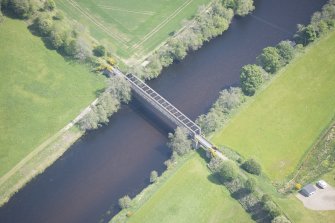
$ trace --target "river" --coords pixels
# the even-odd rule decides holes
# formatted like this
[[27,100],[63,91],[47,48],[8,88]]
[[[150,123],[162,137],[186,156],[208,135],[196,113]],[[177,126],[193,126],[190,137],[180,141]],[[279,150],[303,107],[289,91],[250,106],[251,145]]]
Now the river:
[[[134,99],[130,105],[126,105],[111,118],[109,125],[88,133],[42,174],[33,180],[20,191],[4,206],[0,210],[0,223],[84,223],[107,222],[110,217],[118,212],[117,200],[124,195],[134,196],[148,184],[150,172],[156,170],[161,173],[165,168],[163,163],[171,155],[167,146],[167,133],[172,129],[154,115],[139,102]],[[275,44],[282,40],[292,37],[298,23],[307,24],[314,11],[319,10],[326,0],[256,0],[256,9],[253,14],[243,18],[235,18],[230,27],[223,35],[207,43],[199,50],[188,55],[183,61],[172,65],[163,71],[160,77],[147,83],[193,120],[201,114],[206,112],[218,96],[219,91],[230,86],[238,86],[240,69],[244,64],[253,63],[264,47]]]

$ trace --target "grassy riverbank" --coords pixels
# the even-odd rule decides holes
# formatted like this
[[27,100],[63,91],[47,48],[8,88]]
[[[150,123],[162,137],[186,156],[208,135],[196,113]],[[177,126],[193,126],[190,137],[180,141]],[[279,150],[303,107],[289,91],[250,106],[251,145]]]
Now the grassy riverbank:
[[269,86],[257,95],[236,114],[225,128],[213,136],[213,142],[220,146],[224,145],[234,149],[247,158],[252,157],[259,161],[263,167],[266,174],[273,180],[278,181],[283,180],[292,173],[324,129],[328,127],[335,113],[335,74],[335,53],[331,53],[335,51],[335,31],[323,39],[307,48],[305,53],[297,58],[281,72],[276,77]]
[[137,57],[142,56],[149,52],[166,40],[171,34],[182,27],[181,20],[190,18],[197,12],[199,5],[208,4],[211,0],[172,0],[167,2],[163,0],[150,1],[139,1],[135,0],[121,1],[113,0],[109,1],[103,0],[94,1],[90,0],[80,0],[76,1],[70,0],[59,0],[56,5],[66,13],[68,17],[74,19],[88,26],[93,36],[100,41],[112,48],[115,53],[125,59],[133,57],[135,53]]
[[23,21],[10,19],[6,17],[4,22],[0,24],[0,41],[1,45],[0,58],[0,127],[1,131],[0,142],[0,178],[10,170],[26,156],[34,150],[46,140],[55,134],[79,114],[80,111],[87,106],[96,98],[96,93],[105,86],[104,78],[91,73],[88,70],[85,66],[77,64],[67,61],[55,51],[48,50],[40,38],[32,35]]
[[[226,188],[219,184],[215,178],[211,177],[211,173],[206,166],[205,160],[198,154],[194,153],[190,158],[185,161],[180,161],[177,167],[176,171],[172,170],[172,174],[168,177],[164,177],[157,182],[157,187],[153,190],[150,189],[156,185],[150,186],[141,194],[135,198],[136,202],[140,202],[141,198],[146,199],[140,206],[133,210],[133,215],[129,217],[128,222],[148,222],[152,223],[157,222],[161,223],[168,222],[228,222],[252,222],[251,218],[243,209],[238,202],[231,198],[229,193]],[[121,222],[114,218],[112,222]],[[149,199],[147,194],[151,195]]]

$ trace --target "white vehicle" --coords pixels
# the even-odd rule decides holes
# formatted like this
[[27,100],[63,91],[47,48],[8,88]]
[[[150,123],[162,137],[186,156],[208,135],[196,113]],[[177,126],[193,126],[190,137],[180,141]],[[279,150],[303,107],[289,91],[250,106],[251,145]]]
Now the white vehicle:
[[327,187],[327,183],[323,180],[319,180],[317,183],[317,187],[318,186],[323,189]]

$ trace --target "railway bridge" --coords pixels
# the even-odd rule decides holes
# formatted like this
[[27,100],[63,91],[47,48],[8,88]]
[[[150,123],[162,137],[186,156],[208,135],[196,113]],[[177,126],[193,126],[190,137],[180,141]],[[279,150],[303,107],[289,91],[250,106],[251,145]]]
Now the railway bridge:
[[132,90],[134,91],[154,107],[175,124],[188,130],[189,134],[193,141],[193,145],[196,149],[201,147],[214,156],[218,156],[224,159],[226,159],[220,151],[210,142],[201,134],[201,128],[189,118],[179,110],[163,97],[154,90],[143,81],[136,76],[132,74],[124,74],[120,71],[114,67],[113,72],[115,75],[124,77],[131,85]]

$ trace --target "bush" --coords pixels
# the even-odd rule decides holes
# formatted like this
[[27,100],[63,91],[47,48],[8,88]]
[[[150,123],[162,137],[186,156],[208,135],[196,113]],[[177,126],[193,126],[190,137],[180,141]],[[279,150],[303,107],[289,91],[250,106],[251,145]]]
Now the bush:
[[13,13],[20,18],[27,18],[29,17],[37,10],[35,5],[29,0],[13,0],[9,1],[9,6]]
[[228,161],[223,162],[221,168],[219,172],[220,177],[223,181],[227,181],[229,182],[231,181],[238,176],[238,169],[236,165],[233,161],[228,160]]
[[244,185],[246,190],[250,193],[254,192],[256,188],[256,182],[253,178],[249,178],[245,183],[245,185]]
[[131,205],[131,198],[127,195],[119,199],[118,204],[119,202],[119,206],[121,209],[125,209],[130,207]]
[[52,29],[53,23],[52,19],[51,18],[48,14],[43,14],[45,13],[41,14],[40,14],[36,20],[35,18],[35,24],[37,28],[39,33],[41,36],[45,36],[49,35]]
[[276,217],[270,222],[273,223],[291,223],[285,216],[281,215]]
[[267,201],[269,202],[266,202],[264,206],[265,210],[269,213],[270,217],[273,219],[280,215],[281,215],[281,211],[278,208],[276,204],[272,201]]
[[257,57],[257,59],[259,63],[263,68],[266,71],[273,74],[275,73],[283,66],[281,58],[277,49],[278,48],[272,47],[267,47],[265,48],[264,48],[261,55]]
[[150,183],[155,183],[157,181],[158,175],[157,171],[152,171],[150,174]]
[[259,164],[253,159],[248,159],[248,160],[244,162],[241,166],[243,169],[249,173],[257,175],[260,175],[261,173],[261,168],[260,164]]
[[244,66],[243,66],[241,71],[240,76],[241,87],[244,94],[250,96],[254,95],[257,89],[260,87],[264,80],[264,75],[265,71],[259,66],[255,65],[246,65]]
[[271,199],[270,195],[266,194],[264,194],[261,199],[262,204],[264,205],[269,201],[271,201]]
[[179,155],[180,156],[182,156],[188,153],[191,149],[191,141],[192,140],[188,139],[188,131],[184,128],[177,127],[174,134],[169,133],[168,137],[169,139],[168,147],[172,149],[172,151]]
[[94,55],[98,57],[102,57],[105,56],[106,52],[106,48],[102,45],[98,45],[100,46],[96,46],[93,50]]
[[217,157],[212,157],[208,165],[208,167],[211,171],[211,172],[215,173],[219,172],[222,167],[222,165],[224,162],[221,158]]
[[46,0],[44,3],[44,9],[49,11],[53,11],[56,7],[56,5],[54,1],[52,0]]
[[295,55],[295,50],[293,46],[291,41],[281,41],[276,47],[280,56],[281,56],[281,60],[284,65],[288,64],[294,57]]

